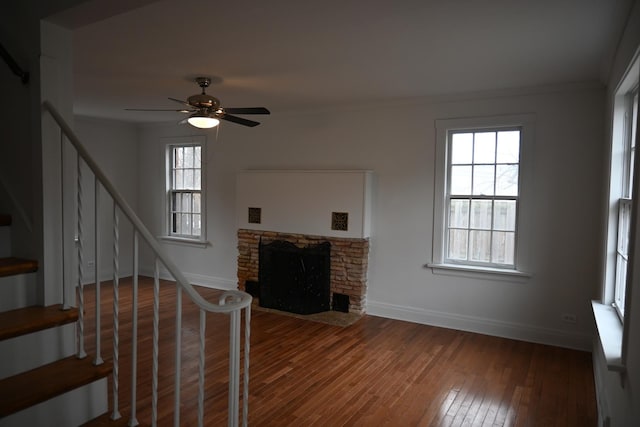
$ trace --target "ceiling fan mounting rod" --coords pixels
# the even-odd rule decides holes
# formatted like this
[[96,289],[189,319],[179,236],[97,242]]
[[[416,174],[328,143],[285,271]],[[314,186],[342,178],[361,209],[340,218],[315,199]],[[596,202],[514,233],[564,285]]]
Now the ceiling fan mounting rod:
[[197,83],[202,89],[202,94],[206,93],[205,92],[205,88],[206,88],[210,85],[211,81],[211,78],[207,77],[198,77],[195,79]]

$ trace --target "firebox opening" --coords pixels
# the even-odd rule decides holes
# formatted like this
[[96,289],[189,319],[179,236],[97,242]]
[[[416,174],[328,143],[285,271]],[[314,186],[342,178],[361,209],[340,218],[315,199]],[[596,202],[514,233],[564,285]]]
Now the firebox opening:
[[349,313],[349,295],[337,293],[333,293],[332,298],[332,310],[340,312]]
[[245,283],[245,288],[246,292],[250,294],[252,297],[257,298],[259,297],[259,283],[260,282],[247,280]]
[[260,306],[301,314],[311,314],[330,310],[330,284],[331,244],[327,242],[300,248],[293,244],[285,241],[276,241],[266,244],[260,242],[259,251],[259,300]]

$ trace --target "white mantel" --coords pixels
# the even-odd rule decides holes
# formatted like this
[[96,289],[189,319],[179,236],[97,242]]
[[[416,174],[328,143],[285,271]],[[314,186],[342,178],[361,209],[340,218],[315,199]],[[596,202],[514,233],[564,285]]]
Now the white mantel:
[[[245,229],[348,238],[370,238],[371,226],[371,200],[372,172],[363,170],[249,170],[237,174],[236,200],[236,210],[238,229]],[[348,213],[348,227],[346,231],[331,229],[332,212]],[[248,222],[248,208],[261,208],[261,220],[259,224]]]

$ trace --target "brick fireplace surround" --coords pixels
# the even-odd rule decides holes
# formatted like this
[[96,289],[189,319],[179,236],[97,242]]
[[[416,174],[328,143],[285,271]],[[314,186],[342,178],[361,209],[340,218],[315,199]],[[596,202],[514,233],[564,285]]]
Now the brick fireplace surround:
[[346,238],[328,237],[255,230],[239,229],[237,233],[238,239],[238,283],[239,289],[244,290],[246,281],[258,281],[259,257],[259,244],[261,237],[264,244],[279,240],[289,242],[299,247],[303,247],[329,241],[331,245],[331,260],[330,293],[332,299],[334,293],[343,294],[349,296],[349,313],[364,314],[366,310],[366,296],[369,250],[369,238]]

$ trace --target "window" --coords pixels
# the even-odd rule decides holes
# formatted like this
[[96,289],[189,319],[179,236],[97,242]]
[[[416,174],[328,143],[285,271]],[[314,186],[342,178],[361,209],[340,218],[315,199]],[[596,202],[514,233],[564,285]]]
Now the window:
[[440,268],[503,274],[525,274],[527,253],[523,241],[527,239],[519,225],[523,216],[521,204],[529,170],[523,166],[522,161],[527,159],[525,151],[531,151],[533,119],[531,115],[487,118],[443,120],[436,121],[437,134],[436,151],[436,194],[434,216],[433,269]]
[[168,149],[168,196],[168,235],[172,237],[197,240],[203,240],[203,222],[204,208],[202,189],[203,174],[202,159],[202,144],[188,144],[170,145]]
[[[614,120],[617,120],[618,131],[614,131],[612,159],[612,171],[611,194],[617,196],[617,225],[615,229],[616,250],[615,271],[613,286],[613,304],[621,318],[624,318],[626,289],[629,253],[629,246],[632,215],[632,199],[634,168],[638,106],[638,90],[636,86],[633,90],[619,92],[619,97],[614,114]],[[621,178],[616,183],[613,177],[617,175]],[[618,152],[619,156],[614,155]]]
[[505,129],[503,130],[461,131],[453,131],[449,133],[447,194],[446,207],[446,262],[454,262],[512,268],[515,266],[515,239],[518,193],[520,129]]

